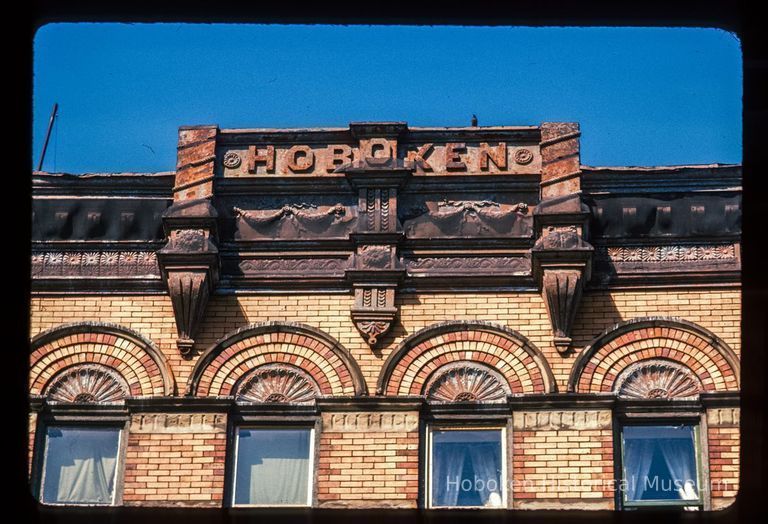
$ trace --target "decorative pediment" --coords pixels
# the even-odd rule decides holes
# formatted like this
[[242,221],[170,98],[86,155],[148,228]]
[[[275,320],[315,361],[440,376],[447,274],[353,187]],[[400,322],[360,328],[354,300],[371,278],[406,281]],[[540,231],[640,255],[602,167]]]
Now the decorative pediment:
[[94,364],[79,365],[72,369],[65,371],[55,378],[47,389],[47,397],[49,401],[69,403],[107,403],[120,402],[128,396],[129,388],[123,377],[117,372],[106,366]]

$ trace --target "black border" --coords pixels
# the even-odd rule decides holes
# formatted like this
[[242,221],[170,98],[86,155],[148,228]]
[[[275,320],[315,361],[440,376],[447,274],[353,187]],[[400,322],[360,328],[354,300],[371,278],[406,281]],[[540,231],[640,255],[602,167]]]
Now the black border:
[[[743,346],[741,486],[736,507],[708,515],[680,515],[671,517],[731,522],[764,513],[766,459],[768,452],[764,435],[765,417],[763,408],[766,335],[768,328],[766,272],[761,271],[761,226],[765,221],[761,208],[766,182],[760,167],[768,164],[761,131],[768,108],[764,95],[768,90],[768,58],[763,45],[762,16],[742,3],[709,0],[668,2],[580,2],[555,0],[491,5],[435,3],[402,5],[395,2],[340,5],[321,2],[308,6],[275,2],[239,4],[226,0],[215,2],[178,2],[144,1],[116,2],[33,0],[24,40],[23,59],[14,63],[7,82],[22,95],[7,100],[28,99],[28,106],[12,104],[22,128],[27,130],[25,145],[14,158],[21,166],[6,174],[15,194],[32,194],[30,177],[31,133],[32,42],[35,29],[44,23],[58,21],[206,22],[432,24],[506,25],[665,26],[719,27],[736,33],[741,40],[744,59],[744,248],[742,319]],[[138,520],[190,524],[198,522],[254,521],[245,514],[234,515],[214,510],[150,510],[134,508],[117,508],[101,511],[65,510],[37,511],[27,488],[26,467],[27,425],[26,371],[29,324],[29,277],[30,227],[24,218],[31,215],[31,199],[16,198],[13,207],[22,219],[11,226],[13,266],[6,273],[6,283],[11,283],[6,317],[13,323],[5,354],[11,356],[12,378],[11,406],[18,411],[15,451],[8,453],[14,466],[8,479],[13,488],[22,487],[19,497],[10,497],[12,510],[30,511],[21,519],[33,522],[134,522]],[[265,520],[282,522],[331,521],[337,524],[365,521],[369,524],[389,522],[430,522],[444,519],[487,520],[489,514],[459,511],[422,513],[407,511],[314,510],[310,513],[293,511],[265,511],[258,514]],[[591,521],[639,521],[638,516],[629,513],[541,512],[497,514],[495,520],[549,521],[553,519]],[[17,39],[9,50],[19,47]]]

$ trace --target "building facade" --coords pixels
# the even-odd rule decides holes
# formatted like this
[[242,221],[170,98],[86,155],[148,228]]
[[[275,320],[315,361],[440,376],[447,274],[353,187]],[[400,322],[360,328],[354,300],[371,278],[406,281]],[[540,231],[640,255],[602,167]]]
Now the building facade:
[[30,486],[38,501],[55,505],[434,508],[453,507],[528,509],[637,509],[660,505],[697,510],[719,509],[731,504],[738,490],[739,451],[741,166],[731,165],[656,167],[589,167],[580,164],[578,123],[551,123],[522,127],[415,128],[399,122],[367,122],[329,129],[220,129],[216,126],[180,127],[176,172],[79,175],[34,172],[30,374]]

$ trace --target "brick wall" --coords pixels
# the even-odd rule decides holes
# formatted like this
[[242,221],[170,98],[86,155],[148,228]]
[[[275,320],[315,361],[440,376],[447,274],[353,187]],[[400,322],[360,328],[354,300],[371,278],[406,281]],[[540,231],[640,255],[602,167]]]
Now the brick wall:
[[324,413],[317,467],[317,498],[319,507],[392,507],[413,508],[417,506],[419,473],[418,452],[419,447],[418,412],[379,412],[372,414],[365,412]]
[[226,417],[222,415],[201,413],[172,415],[157,413],[132,416],[126,453],[123,497],[125,505],[157,506],[221,506],[223,498],[226,452]]
[[[555,350],[549,321],[542,298],[538,293],[445,294],[408,294],[399,296],[400,320],[378,348],[371,350],[349,320],[352,295],[212,296],[195,348],[202,351],[224,335],[249,323],[269,321],[299,321],[324,331],[347,348],[360,366],[370,392],[374,392],[382,363],[403,339],[432,324],[452,320],[483,320],[507,326],[528,338],[546,357],[562,392],[579,350],[607,328],[623,320],[645,316],[677,316],[713,331],[736,351],[740,351],[740,291],[735,287],[684,291],[587,291],[574,325],[574,353],[563,357]],[[227,431],[221,421],[196,429],[182,429],[165,421],[150,424],[151,429],[141,429],[134,415],[129,435],[125,469],[124,502],[128,505],[222,505]],[[384,505],[412,507],[418,503],[418,428],[366,429],[364,433],[325,419],[317,459],[317,503],[322,506],[349,506],[377,500]],[[65,323],[83,321],[111,322],[132,329],[151,340],[167,358],[181,394],[197,359],[182,359],[176,347],[177,336],[170,298],[163,296],[112,296],[32,297],[31,335]],[[613,480],[611,428],[556,426],[537,422],[532,426],[524,424],[512,432],[513,461],[511,473],[516,481],[577,481]],[[511,495],[515,508],[578,507],[613,508],[613,492],[578,488],[531,491],[519,486]],[[738,480],[738,423],[713,424],[710,419],[708,433],[710,444],[710,469],[713,482]],[[713,492],[713,508],[728,505],[737,490],[728,488]]]
[[512,489],[513,507],[517,509],[614,509],[613,488],[614,470],[613,441],[610,411],[541,411],[537,412],[516,412],[513,417],[511,485]]
[[737,493],[739,480],[739,454],[740,448],[739,425],[739,408],[723,408],[721,409],[711,409],[707,410],[709,463],[712,504],[712,509],[720,509],[732,504]]
[[[203,350],[227,333],[250,323],[268,321],[292,321],[305,323],[325,331],[350,351],[358,363],[370,389],[374,390],[382,362],[404,338],[429,325],[449,320],[483,320],[505,325],[521,333],[540,349],[548,359],[560,390],[564,390],[574,361],[580,349],[603,331],[620,321],[643,316],[676,316],[694,322],[718,335],[739,355],[740,347],[740,290],[736,288],[719,288],[707,290],[638,291],[594,291],[585,293],[574,327],[574,354],[563,357],[554,348],[550,325],[543,300],[538,293],[452,294],[400,294],[400,320],[384,339],[380,349],[371,350],[351,323],[349,311],[354,299],[351,295],[231,296],[212,296],[195,348]],[[87,320],[113,322],[134,329],[154,342],[168,358],[180,389],[187,381],[195,361],[181,358],[174,342],[177,337],[170,299],[166,296],[32,297],[31,335],[62,323]]]
[[177,337],[173,312],[170,297],[161,295],[143,296],[122,296],[118,295],[98,296],[85,296],[45,298],[32,297],[31,302],[30,335],[34,336],[40,332],[66,323],[89,321],[114,323],[136,331],[154,343],[167,358],[179,385],[185,384],[178,381],[178,373],[184,373],[194,365],[194,361],[182,359],[174,344]]
[[575,320],[573,337],[575,346],[582,347],[598,334],[620,321],[643,316],[670,316],[682,318],[697,324],[711,331],[720,337],[739,355],[740,349],[741,327],[741,292],[739,288],[717,288],[696,290],[650,290],[646,289],[627,291],[593,291],[585,293],[581,306]]

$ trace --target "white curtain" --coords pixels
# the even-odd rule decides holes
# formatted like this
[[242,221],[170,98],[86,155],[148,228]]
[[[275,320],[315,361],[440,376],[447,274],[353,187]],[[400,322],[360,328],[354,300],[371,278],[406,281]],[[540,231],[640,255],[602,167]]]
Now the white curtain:
[[475,444],[469,447],[474,473],[480,481],[477,485],[481,499],[484,506],[500,507],[502,503],[501,492],[502,487],[500,484],[501,458],[497,444]]
[[432,504],[436,506],[456,506],[460,492],[466,449],[465,445],[452,443],[433,444],[432,484],[433,496]]
[[659,446],[665,462],[670,471],[670,475],[674,482],[673,486],[680,486],[677,489],[681,499],[686,500],[697,500],[695,464],[694,458],[691,453],[691,441],[682,439],[671,439],[664,441],[664,445]]
[[74,435],[66,438],[64,442],[52,444],[49,440],[49,446],[46,462],[45,501],[57,503],[111,503],[115,476],[117,438],[95,439]]
[[264,505],[306,505],[308,501],[309,479],[309,451],[311,431],[307,429],[240,429],[238,437],[238,451],[235,502],[239,504]]
[[651,467],[656,441],[649,439],[626,439],[624,443],[624,464],[627,477],[626,479],[627,499],[632,501],[641,499],[649,481],[648,476]]
[[264,457],[261,463],[251,465],[250,484],[250,504],[305,504],[308,496],[308,458],[268,457]]

